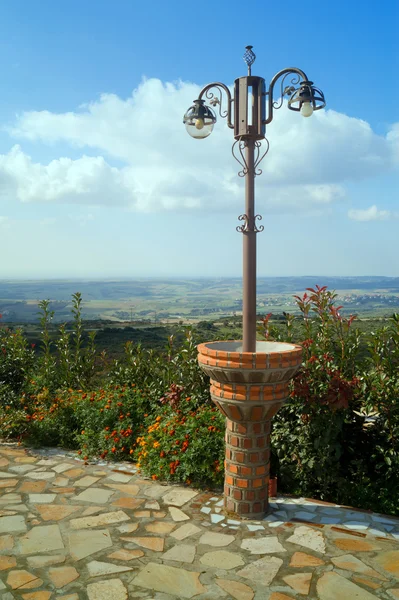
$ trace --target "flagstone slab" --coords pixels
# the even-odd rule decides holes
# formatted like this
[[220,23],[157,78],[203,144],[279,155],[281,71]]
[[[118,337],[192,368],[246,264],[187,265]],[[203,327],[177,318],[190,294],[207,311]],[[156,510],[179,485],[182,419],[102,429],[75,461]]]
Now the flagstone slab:
[[97,482],[101,478],[89,476],[85,476],[80,479],[75,481],[74,484],[77,487],[88,487]]
[[360,583],[369,587],[372,589],[378,589],[381,587],[381,583],[377,583],[365,577],[359,576],[352,576],[352,580],[356,583]]
[[116,565],[112,563],[103,562],[97,561],[93,561],[87,564],[88,573],[90,577],[95,577],[124,572],[133,570],[129,567]]
[[283,580],[293,589],[300,594],[307,595],[309,594],[310,586],[312,577],[312,573],[296,573],[298,574],[288,575],[284,577],[283,576]]
[[189,490],[191,489],[177,488],[179,489],[174,489],[170,491],[163,496],[163,501],[165,504],[172,505],[179,507],[183,506],[185,504],[191,500],[198,495],[198,491]]
[[52,555],[37,556],[33,556],[27,557],[28,566],[31,568],[42,568],[50,565],[64,563],[66,559],[66,556],[62,554],[50,554]]
[[281,544],[278,540],[277,536],[267,536],[267,537],[255,539],[247,539],[242,541],[241,546],[242,549],[247,550],[252,554],[266,554],[279,553],[286,552],[286,550]]
[[190,571],[153,563],[150,562],[142,569],[132,583],[137,586],[171,595],[180,598],[191,598],[195,596],[206,592],[207,590],[199,581],[200,572]]
[[75,512],[81,507],[77,506],[71,506],[55,504],[43,504],[45,505],[36,504],[34,509],[38,510],[43,521],[59,521],[65,519]]
[[113,484],[105,483],[104,485],[109,488],[113,490],[118,491],[122,493],[127,495],[131,495],[135,496],[139,493],[140,489],[138,485],[132,484]]
[[22,598],[24,598],[24,600],[49,600],[52,594],[52,592],[40,591],[36,592],[34,592],[23,594],[22,593]]
[[68,470],[71,470],[72,464],[70,463],[61,463],[52,467],[52,471],[53,470],[57,473],[62,473]]
[[273,556],[267,556],[248,565],[239,571],[235,572],[237,576],[243,577],[256,582],[262,585],[267,586],[271,584],[278,572],[283,562],[281,558]]
[[81,468],[73,468],[69,470],[63,472],[64,476],[70,478],[76,478],[84,474],[85,472],[85,470]]
[[91,487],[86,489],[73,499],[82,502],[92,502],[98,504],[104,504],[108,502],[110,498],[114,493],[113,491],[109,491],[101,488],[95,488]]
[[124,508],[133,510],[139,507],[144,501],[144,499],[140,499],[127,496],[126,496],[113,501],[112,506]]
[[320,553],[324,554],[326,550],[324,537],[321,532],[306,526],[300,526],[295,529],[294,534],[287,539],[287,541],[296,544],[303,546]]
[[339,548],[339,549],[352,552],[368,552],[381,550],[381,545],[373,541],[369,540],[348,538],[336,538],[331,541]]
[[82,517],[80,518],[72,519],[69,523],[71,529],[84,529],[101,526],[117,523],[130,520],[130,518],[127,514],[122,511],[113,511],[115,512],[102,513],[96,516]]
[[[154,500],[150,500],[152,501],[147,501],[144,506],[145,509],[157,510],[158,511],[160,510],[160,506],[158,502]],[[174,510],[178,510],[180,509],[176,509]]]
[[377,555],[373,560],[374,563],[385,570],[387,572],[394,575],[399,578],[399,550],[392,551],[384,552]]
[[9,462],[6,458],[0,458],[0,467],[6,466],[10,463]]
[[[147,497],[155,499],[159,499],[160,498],[170,490],[176,489],[171,486],[166,486],[158,484],[152,484],[143,491],[143,495]],[[143,485],[149,483],[146,481],[141,481]]]
[[84,530],[74,531],[68,534],[68,540],[70,552],[73,559],[80,560],[97,552],[112,546],[112,542],[110,534],[107,529],[101,529],[99,530]]
[[7,456],[16,456],[14,457],[26,456],[26,454],[24,450],[20,450],[11,448],[1,447],[0,450],[0,454],[3,454]]
[[63,587],[69,583],[79,578],[80,576],[77,570],[72,566],[65,566],[61,567],[53,567],[48,570],[48,574],[55,587],[59,589]]
[[[144,552],[140,550],[130,550],[124,549],[113,552],[106,557],[115,560],[126,561],[130,561],[141,557],[144,556]],[[165,558],[165,555],[163,555],[163,558]]]
[[6,471],[0,471],[0,479],[7,479],[7,478],[11,479],[16,476],[12,473],[9,473]]
[[90,516],[96,513],[106,510],[107,509],[103,506],[92,506],[87,508],[82,512],[82,516]]
[[118,527],[117,528],[118,531],[122,533],[131,533],[137,530],[137,529],[139,525],[138,523],[124,523],[124,524]]
[[55,498],[57,497],[56,494],[29,494],[29,501],[30,503],[41,504],[50,503],[54,502]]
[[5,492],[4,494],[0,496],[0,504],[3,506],[14,503],[20,503],[22,500],[21,495],[14,492]]
[[290,596],[284,593],[276,592],[274,592],[270,595],[269,600],[293,600],[293,596]]
[[393,588],[389,590],[387,590],[387,591],[390,596],[396,600],[398,598],[399,600],[399,588]]
[[169,506],[169,512],[172,518],[175,522],[179,522],[183,521],[188,520],[191,518],[178,508],[173,506]]
[[38,587],[42,585],[43,581],[35,575],[25,570],[21,569],[22,570],[14,570],[9,572],[6,582],[12,589],[26,589]]
[[47,481],[33,481],[35,482],[24,481],[20,487],[18,488],[18,492],[25,493],[39,493],[43,492],[48,484]]
[[29,512],[29,511],[28,507],[24,504],[20,503],[22,504],[18,504],[6,505],[6,509],[15,512]]
[[64,545],[61,536],[59,526],[55,524],[56,525],[37,526],[33,527],[30,531],[19,539],[19,550],[21,554],[30,554],[63,549]]
[[22,474],[35,470],[37,468],[35,465],[27,464],[24,464],[20,465],[14,465],[9,467],[9,471],[13,473]]
[[13,549],[14,544],[14,540],[13,536],[12,536],[8,534],[0,536],[0,551]]
[[156,537],[144,537],[140,536],[138,537],[132,536],[128,538],[122,538],[122,539],[133,542],[141,547],[157,552],[163,552],[164,546],[164,538]]
[[24,516],[22,515],[15,515],[13,516],[6,516],[0,517],[0,533],[13,532],[25,532],[27,529]]
[[331,560],[335,566],[341,569],[363,574],[378,579],[386,581],[386,578],[354,556],[349,554],[331,558]]
[[244,565],[244,562],[239,554],[227,551],[220,550],[222,551],[214,551],[206,553],[201,557],[200,562],[208,566],[220,569],[229,570]]
[[292,556],[289,566],[297,568],[304,567],[316,567],[325,564],[323,560],[308,554],[301,552],[295,552]]
[[40,471],[38,470],[25,475],[32,479],[39,480],[49,480],[55,478],[55,473],[46,471]]
[[108,481],[109,480],[122,483],[127,483],[131,480],[133,475],[128,475],[120,473],[113,473],[107,476]]
[[0,488],[11,488],[16,486],[19,482],[19,480],[17,479],[2,479],[4,480],[0,480]]
[[169,560],[173,561],[191,563],[194,561],[196,550],[195,546],[190,545],[186,544],[181,544],[173,547],[161,556],[163,560]]
[[89,600],[127,600],[128,594],[126,588],[120,579],[108,579],[110,580],[103,581],[96,583],[92,583],[87,585],[87,594]]
[[171,532],[176,526],[175,523],[171,523],[159,521],[156,521],[145,526],[145,530],[150,533],[167,534]]
[[17,463],[36,463],[37,461],[37,457],[26,456],[22,456],[22,457],[19,456],[14,458],[14,462]]
[[199,543],[208,545],[216,547],[222,547],[227,546],[232,543],[236,538],[232,535],[222,534],[213,532],[205,532],[199,540]]
[[339,591],[339,600],[378,600],[375,595],[360,587],[336,573],[332,572],[326,572],[318,579],[316,588],[320,600],[337,600],[337,591]]
[[183,525],[178,529],[176,530],[171,533],[171,537],[172,537],[180,541],[185,539],[202,531],[201,529],[192,523],[188,523]]
[[134,513],[134,517],[139,518],[150,518],[151,516],[151,512],[147,510],[143,510],[141,511],[137,511]]
[[245,584],[240,582],[223,579],[216,579],[216,584],[222,589],[232,596],[236,600],[253,600],[254,596],[254,591],[249,586]]
[[57,476],[51,484],[54,486],[59,487],[67,487],[69,482],[69,478],[64,477],[60,476]]
[[16,566],[16,558],[12,556],[0,556],[0,571],[2,571],[10,569]]

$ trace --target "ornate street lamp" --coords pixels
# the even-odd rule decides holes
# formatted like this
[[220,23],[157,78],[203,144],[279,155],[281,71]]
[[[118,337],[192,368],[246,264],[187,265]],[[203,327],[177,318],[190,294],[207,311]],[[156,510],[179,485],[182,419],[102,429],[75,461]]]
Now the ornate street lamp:
[[[272,79],[267,90],[264,78],[252,75],[251,69],[256,57],[251,46],[247,46],[244,58],[248,68],[248,75],[235,80],[233,96],[227,86],[219,82],[210,83],[201,90],[198,98],[185,114],[183,121],[189,134],[196,139],[204,139],[210,135],[217,119],[214,110],[205,104],[205,97],[214,108],[219,106],[219,115],[227,120],[228,127],[234,130],[233,156],[242,167],[238,175],[245,178],[245,213],[238,217],[242,223],[236,230],[243,234],[243,341],[205,343],[199,346],[199,365],[211,376],[211,397],[227,419],[226,446],[225,508],[241,516],[259,518],[267,511],[268,504],[267,489],[269,469],[270,420],[289,395],[288,383],[300,366],[302,350],[299,345],[256,341],[256,234],[265,228],[256,224],[262,217],[256,214],[254,205],[255,177],[263,173],[258,167],[270,148],[265,135],[266,127],[273,119],[274,110],[282,108],[284,96],[288,98],[288,108],[306,117],[325,106],[324,95],[300,69],[291,67],[279,71]],[[280,80],[279,99],[274,100],[275,86]],[[222,110],[223,91],[227,100],[227,110]]]

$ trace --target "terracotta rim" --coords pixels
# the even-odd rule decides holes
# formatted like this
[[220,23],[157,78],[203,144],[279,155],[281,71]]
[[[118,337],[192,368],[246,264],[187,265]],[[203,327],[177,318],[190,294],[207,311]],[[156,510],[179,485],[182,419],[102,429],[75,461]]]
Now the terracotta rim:
[[292,348],[285,350],[281,349],[281,350],[269,352],[239,352],[224,350],[216,350],[209,346],[213,344],[227,343],[238,344],[243,342],[240,340],[227,340],[222,342],[207,342],[199,344],[197,347],[199,354],[216,358],[226,359],[227,358],[234,361],[241,361],[244,359],[251,360],[257,357],[266,356],[282,355],[286,356],[291,354],[295,355],[302,353],[303,347],[297,344],[282,342],[269,342],[272,344],[279,344],[287,346],[288,344]]

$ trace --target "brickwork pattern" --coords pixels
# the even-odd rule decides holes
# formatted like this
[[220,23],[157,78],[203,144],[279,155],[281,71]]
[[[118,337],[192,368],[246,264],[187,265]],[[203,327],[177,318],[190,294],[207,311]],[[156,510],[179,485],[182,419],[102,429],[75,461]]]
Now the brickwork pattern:
[[[272,418],[289,396],[289,381],[301,365],[302,355],[302,348],[293,344],[280,344],[285,350],[281,352],[259,353],[243,353],[217,349],[222,345],[226,348],[230,343],[213,342],[199,345],[199,365],[211,378],[211,399],[226,418],[226,436],[224,506],[227,511],[249,519],[262,519],[268,511],[268,488],[270,468],[270,435]],[[231,342],[233,348],[238,342]]]

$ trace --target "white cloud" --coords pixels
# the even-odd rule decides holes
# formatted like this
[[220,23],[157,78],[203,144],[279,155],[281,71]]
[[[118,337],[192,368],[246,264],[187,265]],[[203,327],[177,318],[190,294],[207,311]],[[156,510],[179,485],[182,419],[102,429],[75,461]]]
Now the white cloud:
[[[0,194],[25,202],[56,202],[92,205],[122,205],[141,212],[165,210],[241,210],[244,183],[237,175],[238,168],[229,151],[233,140],[232,133],[221,119],[210,138],[202,141],[193,140],[188,136],[182,123],[182,116],[199,92],[199,87],[190,83],[164,84],[155,78],[143,81],[128,100],[124,100],[113,94],[103,94],[98,101],[82,106],[79,111],[60,114],[43,111],[32,111],[21,114],[9,131],[13,137],[53,145],[55,158],[48,164],[37,163],[17,145],[8,154],[0,155]],[[345,197],[345,181],[362,179],[394,168],[399,141],[399,124],[394,125],[386,137],[376,135],[366,122],[332,111],[319,111],[309,119],[304,119],[284,107],[277,111],[267,133],[270,143],[270,151],[261,165],[264,174],[257,178],[257,203],[276,212],[317,210]],[[57,156],[58,143],[94,150],[99,156],[82,156],[76,160]]]
[[348,211],[348,217],[353,220],[366,222],[367,221],[381,221],[390,219],[394,215],[392,215],[391,211],[383,210],[379,210],[376,205],[373,205],[367,209],[353,209]]

